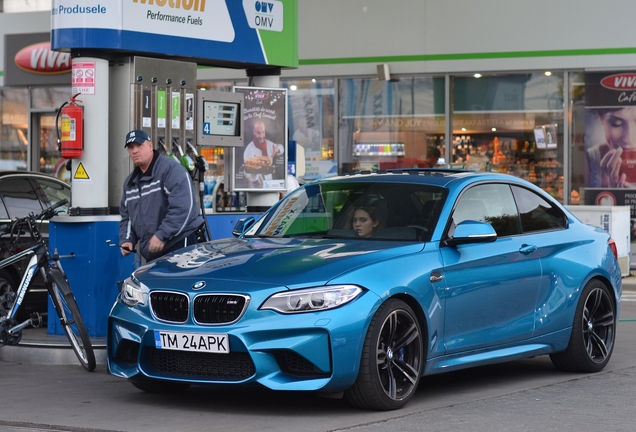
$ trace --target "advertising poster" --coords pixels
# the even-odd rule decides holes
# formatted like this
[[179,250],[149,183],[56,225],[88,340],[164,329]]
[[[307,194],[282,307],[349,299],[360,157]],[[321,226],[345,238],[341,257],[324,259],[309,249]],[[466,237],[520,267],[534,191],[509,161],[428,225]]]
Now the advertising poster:
[[294,91],[289,93],[289,127],[291,139],[304,148],[306,159],[320,159],[323,157],[322,150],[322,115],[323,111],[322,102],[322,91],[320,83],[310,83],[307,88],[299,87]]
[[635,241],[634,228],[636,217],[636,71],[632,72],[589,72],[585,74],[585,150],[586,154],[585,185],[585,204],[606,206],[627,205],[631,208],[632,229],[631,238]]
[[234,148],[234,161],[233,172],[234,190],[241,191],[286,191],[287,159],[287,94],[286,89],[279,89],[248,87],[234,87],[233,91],[243,93],[244,97],[243,117],[244,123],[244,148]]

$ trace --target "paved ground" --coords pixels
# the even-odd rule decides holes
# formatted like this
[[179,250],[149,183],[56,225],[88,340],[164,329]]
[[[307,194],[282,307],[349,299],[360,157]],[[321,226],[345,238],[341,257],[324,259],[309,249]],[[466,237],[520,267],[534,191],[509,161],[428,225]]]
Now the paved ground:
[[[83,371],[71,351],[66,349],[64,361],[56,356],[63,348],[39,348],[40,363],[30,363],[22,359],[6,360],[1,357],[24,347],[0,347],[0,384],[3,407],[0,411],[0,432],[66,431],[70,432],[212,430],[235,431],[257,430],[328,431],[383,431],[390,429],[409,431],[469,432],[528,431],[532,430],[582,432],[601,430],[634,431],[633,391],[636,382],[636,277],[623,278],[625,295],[616,349],[608,368],[597,375],[557,373],[546,356],[513,363],[426,377],[412,402],[399,412],[381,413],[353,410],[340,401],[321,399],[305,394],[272,392],[257,388],[252,391],[194,387],[182,396],[145,394],[124,381],[110,375],[106,372],[104,339],[96,339],[98,366],[93,374]],[[42,329],[26,335],[24,344],[46,341],[57,344],[63,343],[63,337],[47,335]],[[24,352],[29,360],[36,358]]]

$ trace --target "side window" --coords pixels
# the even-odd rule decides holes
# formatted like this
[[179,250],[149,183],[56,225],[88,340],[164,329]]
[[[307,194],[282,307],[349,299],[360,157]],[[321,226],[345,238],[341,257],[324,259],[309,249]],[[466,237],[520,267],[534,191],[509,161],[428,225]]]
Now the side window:
[[57,182],[42,178],[36,178],[35,180],[39,185],[44,195],[42,198],[45,206],[50,206],[64,199],[68,199],[68,204],[59,208],[58,211],[61,213],[68,213],[68,208],[71,203],[71,197],[70,190],[68,187]]
[[4,203],[0,197],[0,219],[8,219],[9,217],[5,206]]
[[43,210],[35,190],[27,177],[9,177],[4,179],[0,180],[0,192],[8,212],[9,218],[18,218],[23,217],[32,212],[37,214]]
[[457,204],[453,214],[453,222],[456,225],[466,220],[472,220],[489,223],[494,229],[499,237],[521,234],[521,227],[513,196],[509,186],[505,184],[494,184],[485,184],[472,187],[462,194]]
[[559,209],[534,192],[524,188],[513,186],[512,188],[520,215],[523,231],[525,233],[544,230],[562,229],[567,227],[567,218]]

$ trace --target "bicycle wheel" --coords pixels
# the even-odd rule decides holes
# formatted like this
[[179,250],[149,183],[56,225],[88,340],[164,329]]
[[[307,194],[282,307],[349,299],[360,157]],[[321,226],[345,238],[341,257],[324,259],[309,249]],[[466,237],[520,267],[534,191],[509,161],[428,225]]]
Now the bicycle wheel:
[[84,368],[88,371],[93,371],[96,366],[96,362],[91,342],[86,329],[74,296],[66,278],[58,269],[51,269],[49,272],[49,280],[48,287],[50,296],[60,319],[60,324],[64,330],[77,357]]

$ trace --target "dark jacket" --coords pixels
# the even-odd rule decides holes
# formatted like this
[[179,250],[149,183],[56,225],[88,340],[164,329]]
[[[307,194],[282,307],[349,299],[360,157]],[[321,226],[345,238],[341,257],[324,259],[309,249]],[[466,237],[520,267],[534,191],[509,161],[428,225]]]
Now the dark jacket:
[[165,243],[164,251],[194,232],[203,222],[197,206],[193,185],[189,174],[180,164],[166,156],[160,155],[155,151],[151,164],[145,174],[137,166],[126,179],[124,183],[120,211],[121,216],[119,237],[121,244],[129,241],[135,245],[138,240],[141,255],[148,260],[158,257],[148,251],[149,242],[154,234]]

